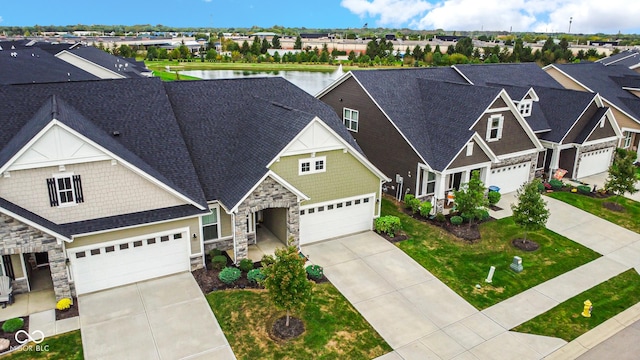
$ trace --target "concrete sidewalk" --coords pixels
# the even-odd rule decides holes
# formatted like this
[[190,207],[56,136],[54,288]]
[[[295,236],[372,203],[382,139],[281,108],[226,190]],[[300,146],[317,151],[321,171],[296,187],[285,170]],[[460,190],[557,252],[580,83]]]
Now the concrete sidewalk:
[[394,352],[384,355],[380,359],[508,359],[512,358],[529,359],[541,359],[567,343],[563,340],[534,335],[514,333],[509,331],[473,307],[398,248],[373,232],[367,232],[351,236],[302,247],[312,263],[323,265],[325,274],[338,289],[393,348]]

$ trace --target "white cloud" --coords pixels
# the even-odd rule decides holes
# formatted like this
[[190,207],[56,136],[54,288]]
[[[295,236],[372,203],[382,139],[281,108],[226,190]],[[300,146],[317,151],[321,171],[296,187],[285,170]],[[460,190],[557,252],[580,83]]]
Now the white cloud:
[[399,26],[407,23],[412,19],[423,14],[433,6],[427,1],[421,0],[342,0],[341,5],[360,17],[379,17],[377,24],[381,26]]
[[606,0],[606,5],[600,0],[442,0],[431,0],[433,4],[423,0],[343,0],[341,5],[357,15],[378,18],[379,25],[388,26],[407,26],[420,29],[473,30],[500,30],[552,32],[567,32],[569,25],[569,19],[572,18],[571,33],[595,33],[640,32],[640,25],[637,20],[640,16],[640,1],[618,0]]

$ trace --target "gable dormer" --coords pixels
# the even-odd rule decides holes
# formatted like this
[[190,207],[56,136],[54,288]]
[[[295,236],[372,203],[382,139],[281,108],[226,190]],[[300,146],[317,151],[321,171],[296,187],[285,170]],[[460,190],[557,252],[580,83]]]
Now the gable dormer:
[[530,116],[532,112],[533,103],[539,101],[538,95],[535,92],[533,88],[530,88],[525,95],[519,102],[515,102],[521,115],[526,118]]

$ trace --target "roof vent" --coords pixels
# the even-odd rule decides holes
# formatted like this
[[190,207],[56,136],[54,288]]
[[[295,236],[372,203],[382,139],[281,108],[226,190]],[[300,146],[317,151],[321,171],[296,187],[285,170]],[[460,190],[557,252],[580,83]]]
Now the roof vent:
[[119,137],[120,136],[120,132],[118,131],[112,131],[112,135],[115,137]]

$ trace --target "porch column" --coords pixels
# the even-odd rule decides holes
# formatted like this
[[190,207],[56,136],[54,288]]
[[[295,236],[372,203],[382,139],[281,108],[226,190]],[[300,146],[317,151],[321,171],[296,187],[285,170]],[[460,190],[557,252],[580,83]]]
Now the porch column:
[[286,242],[288,246],[294,246],[299,247],[299,222],[300,218],[299,213],[299,203],[295,203],[290,205],[287,209],[287,225],[287,237]]
[[236,213],[234,217],[234,226],[236,257],[234,260],[237,264],[242,259],[248,258],[248,242],[246,224],[246,213],[249,211],[242,211],[242,209],[239,209],[238,213]]
[[65,254],[61,248],[55,248],[48,251],[48,257],[50,270],[54,288],[54,292],[56,297],[56,302],[63,298],[71,298],[71,292],[69,284],[69,281],[66,264],[66,258]]

